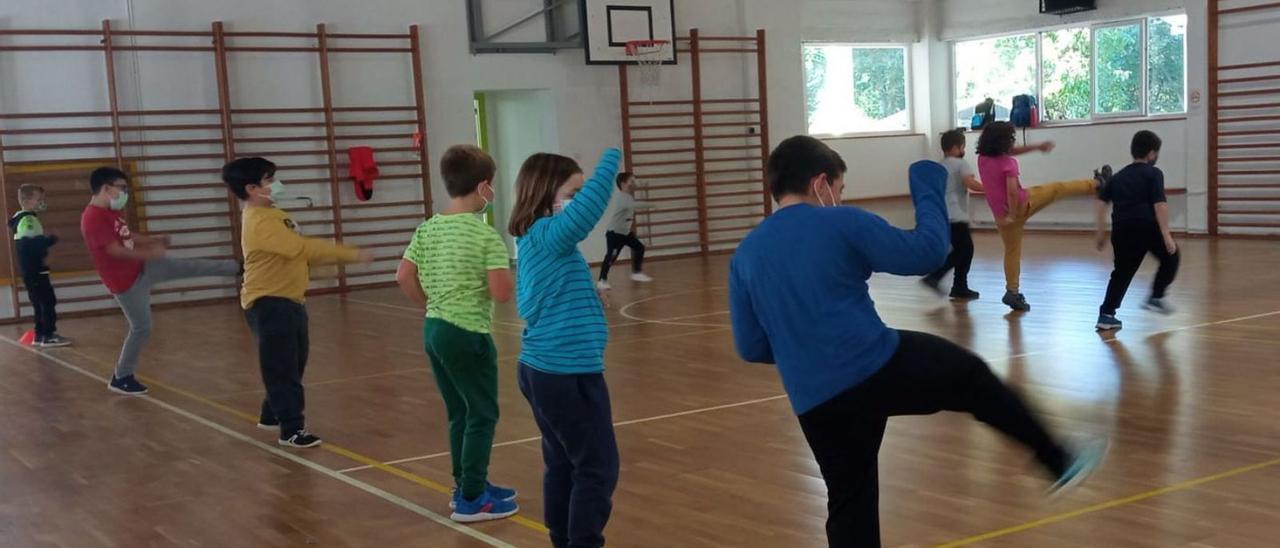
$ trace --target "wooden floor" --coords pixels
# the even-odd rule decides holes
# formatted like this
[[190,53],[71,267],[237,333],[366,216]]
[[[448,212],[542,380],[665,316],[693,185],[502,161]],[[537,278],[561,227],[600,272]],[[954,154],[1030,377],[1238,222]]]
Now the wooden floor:
[[[310,299],[312,350],[307,382],[309,427],[329,442],[320,449],[284,451],[252,423],[262,391],[249,333],[235,304],[161,310],[139,372],[153,389],[146,399],[110,395],[104,385],[126,326],[120,316],[63,321],[61,329],[77,346],[39,353],[0,343],[0,546],[544,546],[537,430],[514,382],[520,326],[511,306],[500,309],[501,405],[491,478],[521,490],[522,519],[462,527],[446,521],[449,477],[444,412],[421,350],[421,320],[392,289]],[[1111,454],[1098,474],[1082,488],[1052,502],[1027,454],[965,415],[893,419],[881,455],[881,502],[884,545],[1231,547],[1275,546],[1280,533],[1280,428],[1276,422],[1280,377],[1280,247],[1273,241],[1185,239],[1182,270],[1170,297],[1180,312],[1165,318],[1137,309],[1154,269],[1147,264],[1120,315],[1127,327],[1117,335],[1099,336],[1092,327],[1109,270],[1107,257],[1092,251],[1085,235],[1029,235],[1023,285],[1034,311],[1012,316],[998,301],[1003,286],[996,237],[980,233],[973,283],[984,299],[965,305],[941,301],[921,290],[913,278],[876,277],[872,291],[889,325],[943,334],[988,358],[997,372],[1024,392],[1057,431],[1074,435],[1111,435]],[[724,287],[728,256],[652,263],[653,285],[616,282],[608,369],[623,465],[608,535],[611,547],[824,546],[825,489],[772,368],[743,364],[733,354]],[[22,328],[6,325],[0,335],[15,340]]]

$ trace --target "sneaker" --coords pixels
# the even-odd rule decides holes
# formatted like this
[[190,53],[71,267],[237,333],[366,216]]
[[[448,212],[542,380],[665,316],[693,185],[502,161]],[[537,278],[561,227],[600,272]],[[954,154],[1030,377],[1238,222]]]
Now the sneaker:
[[318,446],[322,443],[321,439],[305,430],[299,430],[287,437],[283,437],[278,440],[279,445],[288,447],[303,448],[309,448]]
[[501,500],[494,498],[487,490],[474,500],[457,499],[454,510],[450,517],[454,521],[462,523],[470,523],[507,518],[519,512],[519,508],[516,502],[512,500]]
[[1113,168],[1109,165],[1104,165],[1100,168],[1093,171],[1094,178],[1097,183],[1097,192],[1098,196],[1102,196],[1103,192],[1113,175]]
[[280,427],[279,420],[272,418],[263,417],[258,420],[257,428],[270,431],[279,431]]
[[41,338],[37,338],[36,345],[37,346],[45,348],[53,348],[70,346],[72,341],[55,333],[46,337]]
[[1007,292],[1002,299],[1002,303],[1005,304],[1015,311],[1030,311],[1031,307],[1027,302],[1024,295],[1020,293],[1011,292]]
[[960,300],[976,300],[980,298],[980,293],[964,287],[953,287],[950,292],[949,295],[951,299]]
[[606,291],[611,290],[611,285],[605,280],[599,280],[596,285],[596,289]]
[[1145,310],[1153,311],[1165,315],[1173,314],[1174,310],[1173,307],[1166,303],[1163,298],[1150,298],[1142,305]]
[[[516,490],[508,488],[497,486],[490,483],[486,483],[486,491],[493,499],[506,502],[515,500],[518,494]],[[448,506],[452,510],[456,509],[458,503],[461,499],[461,491],[455,487],[452,493],[452,498]]]
[[636,282],[647,283],[653,281],[653,278],[642,272],[636,272],[631,275],[631,279]]
[[108,385],[110,391],[126,395],[136,396],[148,393],[148,388],[136,380],[135,376],[131,375],[124,378],[116,378],[114,375]]
[[1115,330],[1122,328],[1122,322],[1114,316],[1116,315],[1100,314],[1096,324],[1096,329],[1100,331]]
[[1049,492],[1050,496],[1056,497],[1069,490],[1078,486],[1090,476],[1102,462],[1108,447],[1108,442],[1104,439],[1088,443],[1081,447],[1072,460],[1067,469],[1052,485]]
[[920,283],[931,291],[939,296],[943,296],[944,292],[940,286],[940,281],[929,277],[921,278]]

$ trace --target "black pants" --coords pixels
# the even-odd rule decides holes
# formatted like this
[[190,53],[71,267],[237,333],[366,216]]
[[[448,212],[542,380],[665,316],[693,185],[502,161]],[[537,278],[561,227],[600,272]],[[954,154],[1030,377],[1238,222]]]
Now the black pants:
[[1101,314],[1114,315],[1119,308],[1133,278],[1140,267],[1147,253],[1153,254],[1159,260],[1159,267],[1156,274],[1151,294],[1151,298],[1163,298],[1167,289],[1175,279],[1179,264],[1179,254],[1170,254],[1165,245],[1162,233],[1157,223],[1152,221],[1123,221],[1112,225],[1111,239],[1114,255],[1114,268],[1108,285],[1104,302],[1099,309]]
[[896,352],[879,371],[863,382],[800,416],[799,421],[827,485],[829,514],[826,527],[830,547],[880,547],[878,512],[878,454],[888,417],[900,415],[928,415],[944,410],[966,412],[1033,450],[1037,458],[1054,478],[1061,476],[1067,467],[1068,455],[1031,413],[1021,399],[995,376],[981,358],[947,340],[923,333],[900,331],[901,340]]
[[967,277],[969,273],[974,255],[974,246],[969,223],[959,222],[950,223],[951,240],[951,250],[946,259],[945,263],[937,270],[926,276],[926,279],[936,284],[954,267],[954,276],[953,289],[968,289]]
[[559,375],[544,373],[521,363],[519,370],[519,387],[529,403],[542,436],[542,450],[544,461],[544,493],[545,519],[553,546],[557,548],[597,548],[605,545],[603,531],[611,515],[613,493],[619,477],[619,456],[613,429],[609,396],[603,373]]
[[618,259],[624,247],[629,247],[631,251],[633,272],[642,272],[645,247],[633,232],[624,235],[609,230],[606,234],[607,246],[607,252],[601,266],[600,280],[607,280],[609,271],[614,262]]
[[56,333],[56,307],[57,301],[55,292],[48,272],[31,275],[24,275],[23,280],[33,311],[33,316],[35,324],[35,334],[38,340]]
[[280,423],[280,439],[285,439],[305,427],[304,411],[305,403],[304,389],[301,381],[309,353],[308,316],[304,306],[288,299],[275,297],[264,297],[255,301],[245,313],[249,326],[256,338],[261,373],[267,396],[263,403],[260,420],[265,424]]

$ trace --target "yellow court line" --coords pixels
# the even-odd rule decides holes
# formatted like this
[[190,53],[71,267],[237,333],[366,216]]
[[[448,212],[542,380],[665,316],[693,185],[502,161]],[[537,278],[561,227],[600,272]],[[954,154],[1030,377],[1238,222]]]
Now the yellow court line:
[[[376,460],[328,441],[325,441],[319,448],[399,478],[407,480],[415,484],[446,495],[452,495],[452,489],[444,485],[414,473],[389,465],[384,464]],[[220,410],[255,424],[259,421],[256,415],[250,414],[187,391],[142,375],[136,375],[148,384],[177,394],[197,402]],[[525,527],[544,534],[549,532],[544,524],[517,514],[508,519]],[[102,365],[106,363],[77,350],[68,348],[64,350]]]
[[993,531],[938,545],[935,548],[954,548],[1006,536],[1042,526],[1067,520],[1076,517],[1142,501],[1169,493],[1185,490],[1204,484],[1275,466],[1280,464],[1280,458],[1240,467],[1216,474],[1186,481],[1123,498],[1113,500],[1058,514],[1006,528]]

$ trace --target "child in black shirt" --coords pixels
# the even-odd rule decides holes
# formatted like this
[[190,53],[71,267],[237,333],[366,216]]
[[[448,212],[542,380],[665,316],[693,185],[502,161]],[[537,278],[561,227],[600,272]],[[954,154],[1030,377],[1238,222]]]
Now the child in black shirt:
[[1169,228],[1169,211],[1164,189],[1163,171],[1155,167],[1162,142],[1154,132],[1143,130],[1134,135],[1131,146],[1134,162],[1117,173],[1099,191],[1097,213],[1097,248],[1104,249],[1106,234],[1106,213],[1110,205],[1112,222],[1111,239],[1114,255],[1114,267],[1096,326],[1098,330],[1120,329],[1123,324],[1115,315],[1133,278],[1148,252],[1154,255],[1160,262],[1151,293],[1143,308],[1164,314],[1172,314],[1172,309],[1165,301],[1165,292],[1176,276],[1179,263],[1178,249]]

